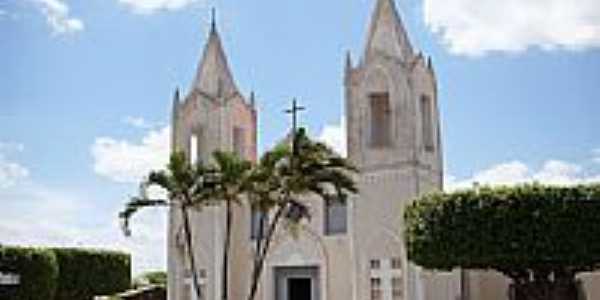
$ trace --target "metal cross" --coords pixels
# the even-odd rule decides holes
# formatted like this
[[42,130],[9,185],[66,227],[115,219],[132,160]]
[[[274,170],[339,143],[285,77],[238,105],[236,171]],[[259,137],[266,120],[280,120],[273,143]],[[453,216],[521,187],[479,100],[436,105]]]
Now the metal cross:
[[292,107],[289,109],[285,110],[285,113],[293,115],[292,116],[292,132],[293,136],[292,137],[292,148],[295,154],[295,148],[296,141],[295,143],[296,138],[297,126],[297,116],[299,111],[304,111],[306,108],[302,106],[298,106],[296,98],[294,98],[292,102]]

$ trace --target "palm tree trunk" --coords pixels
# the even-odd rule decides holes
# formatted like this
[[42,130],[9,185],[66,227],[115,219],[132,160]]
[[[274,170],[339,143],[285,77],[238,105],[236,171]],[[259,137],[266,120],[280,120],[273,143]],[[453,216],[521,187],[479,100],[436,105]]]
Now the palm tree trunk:
[[184,223],[184,232],[186,243],[187,252],[193,279],[193,283],[195,292],[198,299],[202,299],[202,295],[199,280],[193,253],[192,237],[188,213],[186,207],[182,205],[181,207],[181,211]]
[[257,292],[258,286],[262,272],[264,268],[265,259],[268,253],[273,236],[276,230],[277,225],[283,214],[284,210],[286,206],[282,204],[278,209],[276,213],[272,222],[270,223],[268,231],[266,235],[264,245],[262,249],[256,249],[258,257],[255,261],[255,264],[253,269],[251,287],[250,293],[247,300],[254,300]]
[[232,211],[231,210],[231,201],[226,199],[226,234],[223,255],[223,260],[222,283],[222,300],[228,300],[228,270],[229,272],[228,263],[230,246],[231,234]]

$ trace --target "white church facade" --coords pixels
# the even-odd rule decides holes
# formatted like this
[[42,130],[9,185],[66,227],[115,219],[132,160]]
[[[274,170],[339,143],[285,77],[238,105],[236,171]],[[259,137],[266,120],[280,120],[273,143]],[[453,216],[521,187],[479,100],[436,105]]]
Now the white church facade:
[[[334,300],[358,299],[387,300],[420,299],[456,300],[460,295],[460,277],[458,273],[434,274],[422,271],[408,263],[404,250],[402,232],[402,214],[405,204],[421,194],[442,188],[443,178],[442,146],[435,74],[430,61],[412,48],[406,32],[392,0],[378,0],[372,18],[364,53],[356,64],[348,57],[344,73],[348,140],[348,158],[361,170],[356,179],[361,192],[342,204],[329,204],[323,201],[308,199],[312,215],[311,220],[303,225],[296,238],[283,231],[277,234],[266,263],[257,299],[266,300]],[[193,86],[185,98],[176,97],[173,108],[172,139],[174,149],[187,152],[189,156],[208,160],[215,149],[234,151],[250,160],[256,160],[257,115],[252,94],[248,100],[238,90],[214,23]],[[209,207],[192,214],[194,252],[201,279],[204,299],[219,299],[221,295],[221,270],[224,209],[220,207]],[[247,207],[239,207],[235,209],[229,284],[229,299],[245,299],[248,292],[254,245],[252,210]],[[168,246],[169,300],[194,300],[189,264],[181,237],[180,221],[176,212],[170,212]]]
[[[281,226],[268,256],[256,300],[410,300],[507,299],[507,282],[501,276],[461,272],[439,273],[422,270],[407,261],[402,234],[404,206],[418,195],[443,188],[443,156],[436,76],[430,59],[415,50],[411,44],[393,0],[377,0],[369,27],[364,51],[355,64],[348,53],[344,74],[348,157],[361,171],[356,177],[360,192],[341,204],[331,204],[315,199],[307,199],[312,213],[311,220],[303,223],[296,238],[285,232],[285,226]],[[208,161],[212,152],[217,149],[236,152],[249,160],[257,160],[257,114],[252,93],[247,99],[237,87],[215,24],[213,24],[193,85],[185,97],[175,94],[172,117],[172,145],[175,150],[186,152],[190,158]],[[199,271],[203,298],[212,300],[221,299],[221,271],[225,213],[223,207],[207,207],[191,215],[195,260]],[[249,207],[235,207],[229,278],[229,300],[247,299],[257,229],[255,216]],[[168,300],[197,300],[192,289],[192,279],[181,233],[181,219],[175,210],[169,214],[168,244]]]

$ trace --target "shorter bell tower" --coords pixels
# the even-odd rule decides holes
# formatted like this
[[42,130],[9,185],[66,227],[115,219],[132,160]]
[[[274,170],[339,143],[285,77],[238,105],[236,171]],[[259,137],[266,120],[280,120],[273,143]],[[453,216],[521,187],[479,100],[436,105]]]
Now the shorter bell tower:
[[[216,150],[233,152],[248,160],[255,161],[257,156],[256,141],[256,125],[257,116],[252,92],[249,101],[240,93],[233,76],[219,35],[213,13],[213,20],[207,42],[197,69],[196,76],[186,96],[182,99],[179,90],[175,92],[172,109],[172,150],[184,152],[191,163],[201,162],[212,163],[212,155]],[[224,233],[224,208],[219,206],[209,206],[189,213],[193,229],[192,235],[196,267],[200,274],[201,288],[205,299],[219,299],[221,294],[222,268],[221,270]],[[185,251],[185,244],[182,237],[182,219],[179,211],[171,209],[169,216],[168,247],[168,270],[169,274],[168,291],[168,299],[195,299],[190,264]],[[232,228],[233,249],[231,266],[240,265],[235,259],[242,256],[235,252],[241,248],[236,244],[245,232],[241,224],[250,213],[242,207],[234,209],[234,217],[241,221]],[[230,272],[230,281],[232,286],[239,285],[237,275]],[[239,298],[241,291],[230,289],[231,298]]]

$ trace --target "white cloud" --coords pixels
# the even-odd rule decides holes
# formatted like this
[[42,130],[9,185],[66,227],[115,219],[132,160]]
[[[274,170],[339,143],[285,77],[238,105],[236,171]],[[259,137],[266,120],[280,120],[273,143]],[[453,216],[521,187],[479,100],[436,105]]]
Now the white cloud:
[[19,152],[23,151],[24,147],[22,144],[10,143],[4,143],[0,142],[0,189],[8,188],[13,186],[22,180],[29,176],[29,172],[27,168],[16,162],[11,161],[6,157],[7,153],[12,152]]
[[31,0],[36,4],[37,4],[46,17],[47,23],[52,29],[54,34],[58,35],[65,34],[76,33],[84,30],[84,24],[81,19],[70,17],[69,13],[70,9],[68,5],[64,1],[58,0]]
[[579,165],[563,161],[555,160],[548,160],[537,170],[533,169],[524,163],[519,161],[510,162],[498,164],[479,172],[477,172],[471,177],[466,179],[458,180],[453,176],[448,175],[445,184],[445,189],[449,191],[465,188],[469,188],[476,184],[496,186],[501,185],[511,185],[536,182],[545,184],[558,185],[570,185],[584,183],[600,182],[600,174],[594,174],[587,171]]
[[120,140],[110,137],[103,137],[97,138],[91,148],[91,152],[94,160],[94,171],[98,174],[117,182],[130,183],[137,183],[152,170],[160,169],[164,168],[167,163],[170,152],[170,127],[168,126],[158,130],[150,130],[142,139],[140,143],[135,143],[125,140]]
[[132,224],[133,235],[128,238],[124,237],[120,229],[117,214],[121,204],[105,210],[97,209],[97,199],[91,199],[89,195],[78,195],[73,191],[64,191],[33,184],[16,189],[0,191],[0,196],[3,200],[3,208],[0,212],[0,240],[4,244],[8,244],[28,246],[85,247],[126,251],[132,255],[132,265],[134,274],[149,270],[166,269],[166,210],[147,210],[134,217]]
[[12,142],[0,142],[0,152],[22,152],[24,149],[25,148],[23,144]]
[[133,127],[141,129],[150,129],[156,126],[155,125],[155,124],[149,122],[144,119],[145,118],[132,116],[128,116],[123,119],[124,123]]
[[330,124],[325,126],[322,130],[318,137],[318,140],[328,145],[338,153],[343,156],[347,156],[347,145],[346,120],[343,116],[338,124]]
[[452,53],[470,56],[479,56],[491,51],[519,52],[534,47],[548,50],[557,48],[573,50],[600,47],[600,1],[594,0],[506,0],[502,1],[492,0],[424,0],[424,14],[425,22],[432,31],[440,36],[443,42]]
[[597,163],[600,164],[600,148],[596,149],[592,152],[593,156],[592,160]]
[[200,0],[117,0],[121,3],[125,5],[137,13],[146,14],[150,14],[158,11],[165,10],[176,10],[181,9],[194,3],[200,2]]

